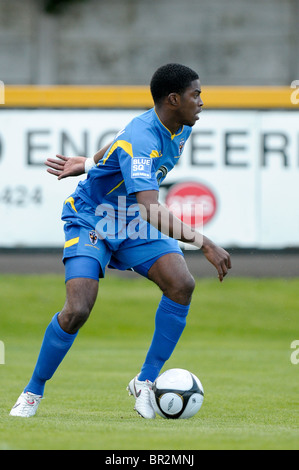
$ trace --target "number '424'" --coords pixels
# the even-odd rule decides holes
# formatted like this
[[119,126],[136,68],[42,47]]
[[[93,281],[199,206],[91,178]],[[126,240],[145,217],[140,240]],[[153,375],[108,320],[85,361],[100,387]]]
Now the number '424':
[[0,192],[0,204],[10,205],[23,207],[28,205],[33,204],[37,205],[42,204],[42,187],[29,188],[22,185],[13,187],[9,186],[3,188]]

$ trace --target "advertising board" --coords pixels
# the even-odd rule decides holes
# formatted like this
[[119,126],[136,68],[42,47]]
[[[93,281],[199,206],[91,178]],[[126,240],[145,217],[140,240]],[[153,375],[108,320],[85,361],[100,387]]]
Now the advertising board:
[[[193,132],[175,169],[169,173],[161,188],[160,201],[173,207],[182,204],[190,204],[190,217],[186,222],[192,223],[192,204],[199,203],[203,205],[204,225],[204,234],[225,247],[279,249],[299,246],[299,213],[298,209],[299,191],[299,113],[294,110],[214,110],[204,110]],[[141,113],[141,109],[0,109],[0,247],[62,247],[64,242],[63,230],[60,214],[64,200],[73,192],[79,180],[86,176],[59,181],[45,171],[44,160],[57,154],[90,156],[107,143],[135,116]]]

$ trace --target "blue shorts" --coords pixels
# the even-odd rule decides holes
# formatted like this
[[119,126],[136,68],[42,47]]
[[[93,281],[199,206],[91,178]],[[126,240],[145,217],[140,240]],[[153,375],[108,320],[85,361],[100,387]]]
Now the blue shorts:
[[118,240],[101,239],[98,235],[96,228],[99,218],[95,213],[94,209],[79,198],[73,196],[67,199],[63,208],[62,219],[65,223],[64,229],[65,233],[65,244],[64,248],[63,259],[66,269],[66,281],[75,278],[89,278],[98,280],[105,276],[105,270],[107,266],[112,269],[125,270],[131,269],[146,277],[151,266],[161,257],[170,253],[176,253],[183,255],[177,240],[165,236],[155,239],[139,238],[135,239],[129,238]]

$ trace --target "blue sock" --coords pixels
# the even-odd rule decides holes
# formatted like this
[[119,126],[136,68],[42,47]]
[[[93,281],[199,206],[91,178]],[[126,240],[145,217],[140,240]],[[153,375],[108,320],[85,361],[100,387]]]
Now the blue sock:
[[58,322],[58,312],[53,318],[46,330],[40,352],[31,380],[24,390],[24,392],[29,392],[43,396],[46,381],[51,378],[69,350],[73,343],[78,333],[74,334],[69,334],[63,331]]
[[163,295],[156,314],[155,326],[155,330],[152,342],[139,376],[138,380],[143,381],[147,379],[153,382],[157,377],[164,364],[170,357],[177,344],[182,333],[186,325],[186,320],[190,307],[179,304],[169,299]]

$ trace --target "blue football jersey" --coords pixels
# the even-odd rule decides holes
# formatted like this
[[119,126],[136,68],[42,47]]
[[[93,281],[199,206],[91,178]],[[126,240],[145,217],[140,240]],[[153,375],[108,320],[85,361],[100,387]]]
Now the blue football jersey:
[[157,190],[169,171],[176,165],[183,151],[185,144],[191,133],[191,127],[183,126],[176,134],[172,134],[161,122],[154,108],[135,118],[121,131],[117,134],[112,144],[98,165],[90,171],[86,180],[78,184],[75,194],[92,207],[96,208],[100,205],[107,204],[117,208],[119,204],[119,196],[125,203],[127,208],[137,203],[135,193],[150,190]]

